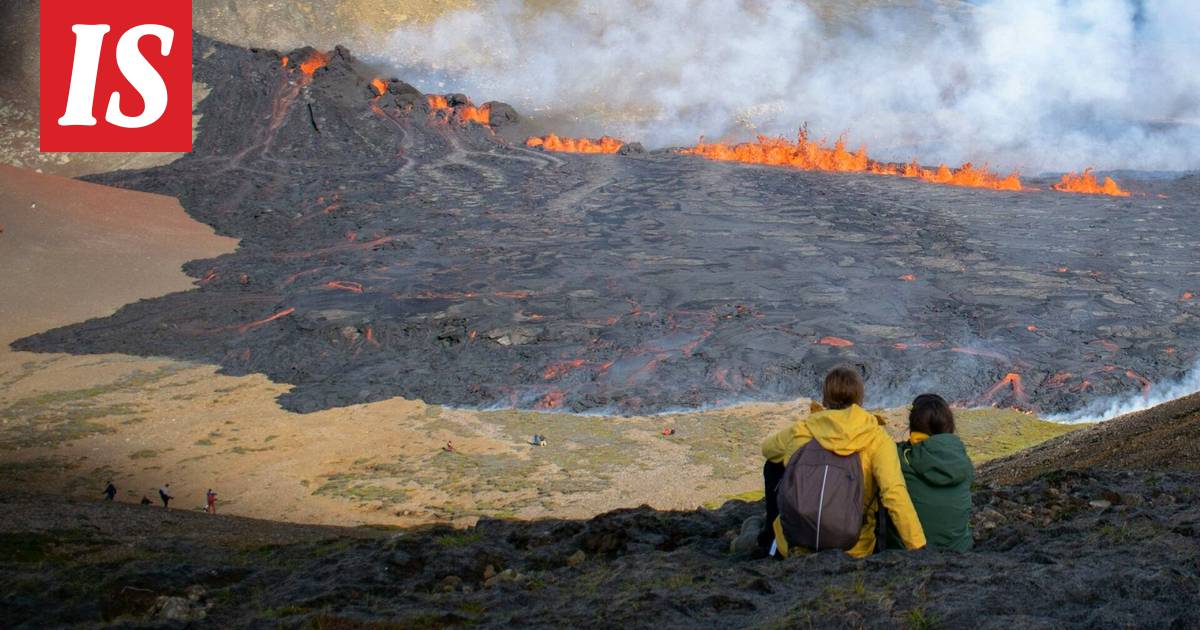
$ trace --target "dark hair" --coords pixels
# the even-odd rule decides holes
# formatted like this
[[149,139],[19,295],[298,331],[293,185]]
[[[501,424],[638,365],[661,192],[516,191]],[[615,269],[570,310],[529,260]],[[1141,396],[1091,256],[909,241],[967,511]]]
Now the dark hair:
[[858,371],[848,366],[839,366],[830,371],[825,378],[823,389],[823,406],[828,409],[845,409],[855,404],[862,405],[864,398],[864,383]]
[[918,396],[913,400],[909,416],[909,424],[910,432],[914,431],[932,435],[955,432],[955,422],[953,413],[948,404],[942,397],[936,394],[923,394]]

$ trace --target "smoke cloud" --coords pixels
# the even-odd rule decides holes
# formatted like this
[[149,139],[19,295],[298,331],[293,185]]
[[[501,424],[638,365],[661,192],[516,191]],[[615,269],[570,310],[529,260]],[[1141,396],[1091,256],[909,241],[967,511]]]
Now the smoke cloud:
[[560,133],[613,134],[655,147],[692,144],[702,135],[715,139],[745,140],[757,133],[792,136],[805,121],[817,136],[845,134],[852,147],[865,142],[874,157],[895,161],[919,157],[924,163],[972,161],[1031,174],[1093,166],[1100,169],[1189,170],[1200,166],[1200,4],[1190,0],[993,0],[951,8],[930,2],[915,8],[875,8],[845,19],[827,19],[797,0],[585,0],[546,7],[516,0],[499,0],[476,9],[450,12],[433,22],[395,30],[375,57],[430,91],[464,91],[482,100],[506,100]]
[[1144,394],[1122,397],[1113,397],[1094,401],[1083,409],[1069,413],[1050,415],[1046,419],[1054,422],[1071,423],[1098,422],[1111,419],[1126,414],[1151,408],[1165,402],[1186,396],[1200,391],[1200,361],[1185,376],[1176,381],[1156,383]]

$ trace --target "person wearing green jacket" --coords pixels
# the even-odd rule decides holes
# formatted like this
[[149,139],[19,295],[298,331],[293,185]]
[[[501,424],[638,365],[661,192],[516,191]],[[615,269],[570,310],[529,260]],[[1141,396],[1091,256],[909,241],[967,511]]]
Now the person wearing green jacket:
[[[909,416],[910,436],[908,441],[897,444],[899,458],[906,485],[928,543],[931,547],[962,551],[970,550],[973,545],[970,523],[972,504],[971,490],[974,468],[960,439],[956,435],[953,413],[944,399],[936,394],[922,394],[913,401]],[[905,548],[896,530],[889,522],[886,547],[894,549]]]

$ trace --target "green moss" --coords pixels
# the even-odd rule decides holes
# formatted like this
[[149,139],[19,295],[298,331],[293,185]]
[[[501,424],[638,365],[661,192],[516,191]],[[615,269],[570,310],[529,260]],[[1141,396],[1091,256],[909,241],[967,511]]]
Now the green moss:
[[933,630],[938,627],[938,620],[937,616],[926,613],[923,607],[913,607],[907,614],[905,619],[907,627],[913,630]]
[[314,495],[325,496],[353,501],[379,501],[386,505],[397,504],[406,501],[408,496],[404,490],[371,482],[360,475],[352,474],[337,474],[328,477],[326,482],[314,491]]
[[[152,372],[136,371],[108,384],[79,389],[49,392],[17,400],[0,409],[0,448],[7,449],[34,447],[56,447],[64,443],[98,434],[113,433],[113,429],[96,421],[113,417],[134,415],[141,409],[133,404],[106,402],[103,398],[114,393],[140,390],[177,372],[178,368],[164,368]],[[139,419],[135,418],[123,420],[132,423]]]
[[1014,453],[1058,436],[1094,425],[1086,424],[1064,424],[1049,422],[1017,410],[984,408],[985,409],[956,410],[956,431],[962,439],[973,462],[977,464]]
[[438,537],[434,540],[439,546],[450,548],[466,547],[477,543],[481,541],[483,537],[482,533],[475,530],[466,530],[466,531],[447,534]]
[[223,452],[240,455],[244,455],[250,453],[269,451],[274,450],[274,446],[259,448],[253,448],[240,446],[236,446]]
[[80,551],[112,543],[110,541],[96,537],[95,533],[87,530],[54,529],[41,532],[22,532],[8,533],[0,537],[0,562],[29,563],[38,563],[50,560],[69,559],[76,562]]
[[43,457],[37,459],[22,461],[0,461],[0,478],[13,480],[30,478],[54,473],[58,473],[75,468],[78,465],[61,460]]

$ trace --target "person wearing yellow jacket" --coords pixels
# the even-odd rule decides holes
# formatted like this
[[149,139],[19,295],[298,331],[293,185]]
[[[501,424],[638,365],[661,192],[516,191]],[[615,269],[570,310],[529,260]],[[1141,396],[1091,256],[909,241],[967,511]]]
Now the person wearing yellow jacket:
[[[926,546],[926,539],[906,486],[895,444],[883,428],[883,419],[862,409],[864,386],[858,372],[851,368],[839,367],[827,374],[823,390],[823,406],[814,402],[812,415],[769,437],[762,445],[762,452],[767,461],[766,469],[774,467],[781,471],[796,451],[815,438],[824,448],[843,457],[858,452],[863,470],[864,520],[857,543],[847,552],[851,557],[861,558],[870,555],[876,547],[876,513],[880,500],[889,513],[891,522],[907,550]],[[783,556],[803,550],[789,549],[779,522],[777,508],[772,515],[774,489],[767,474],[768,512],[778,550]]]

